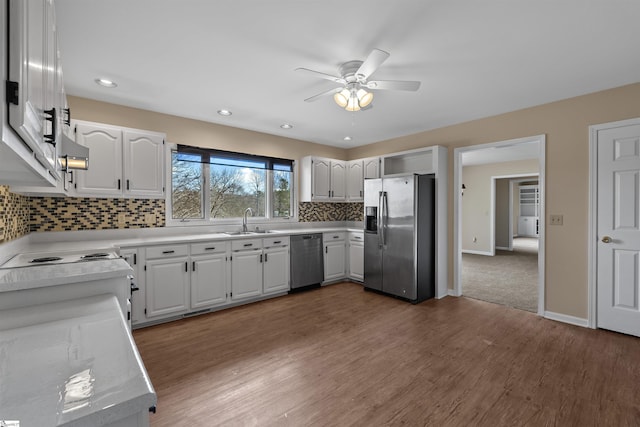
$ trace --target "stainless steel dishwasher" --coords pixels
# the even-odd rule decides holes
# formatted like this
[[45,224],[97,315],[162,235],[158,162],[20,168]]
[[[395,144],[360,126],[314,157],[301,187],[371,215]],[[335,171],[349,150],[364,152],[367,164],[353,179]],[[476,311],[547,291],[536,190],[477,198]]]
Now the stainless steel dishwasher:
[[290,262],[291,284],[291,289],[294,290],[312,285],[321,284],[324,278],[323,251],[323,246],[322,233],[314,234],[294,235],[290,237],[290,245],[291,257]]

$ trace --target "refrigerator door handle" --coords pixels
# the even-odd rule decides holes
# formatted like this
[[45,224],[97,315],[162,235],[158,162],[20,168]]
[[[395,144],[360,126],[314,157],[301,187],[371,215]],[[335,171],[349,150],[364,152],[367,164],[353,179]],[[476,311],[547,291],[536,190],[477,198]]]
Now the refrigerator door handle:
[[383,242],[383,228],[382,215],[383,201],[382,197],[383,193],[381,190],[379,193],[378,207],[378,211],[377,214],[378,216],[377,220],[378,234],[378,246],[382,248]]
[[382,219],[381,224],[382,246],[386,245],[386,233],[388,213],[388,209],[387,192],[383,191],[382,193],[381,218]]

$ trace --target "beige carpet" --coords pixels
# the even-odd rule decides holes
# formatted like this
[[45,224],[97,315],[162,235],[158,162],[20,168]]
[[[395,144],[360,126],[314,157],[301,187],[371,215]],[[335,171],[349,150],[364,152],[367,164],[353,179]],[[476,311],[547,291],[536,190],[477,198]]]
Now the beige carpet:
[[538,281],[537,261],[538,249],[538,239],[521,237],[514,239],[514,252],[497,250],[495,256],[468,254],[462,254],[462,292],[464,296],[537,313]]

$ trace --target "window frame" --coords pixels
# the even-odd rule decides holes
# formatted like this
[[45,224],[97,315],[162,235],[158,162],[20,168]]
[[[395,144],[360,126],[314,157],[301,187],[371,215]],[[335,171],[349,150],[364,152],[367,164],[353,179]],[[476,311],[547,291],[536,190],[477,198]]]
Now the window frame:
[[[204,218],[193,219],[187,218],[183,219],[173,218],[172,213],[173,186],[172,165],[173,153],[177,151],[179,144],[171,143],[167,143],[165,157],[165,182],[167,190],[165,196],[165,226],[169,227],[192,226],[201,225],[208,226],[221,225],[219,226],[240,225],[243,217],[223,218],[210,218],[210,194],[209,190],[210,182],[210,165],[206,162],[203,163],[203,174],[202,181],[203,194],[202,198]],[[265,212],[268,216],[260,217],[250,217],[249,223],[252,225],[279,224],[293,223],[298,222],[297,183],[298,168],[297,163],[294,159],[292,166],[293,179],[291,179],[291,213],[293,214],[288,217],[271,217],[273,202],[273,170],[265,170],[266,174],[265,183]]]

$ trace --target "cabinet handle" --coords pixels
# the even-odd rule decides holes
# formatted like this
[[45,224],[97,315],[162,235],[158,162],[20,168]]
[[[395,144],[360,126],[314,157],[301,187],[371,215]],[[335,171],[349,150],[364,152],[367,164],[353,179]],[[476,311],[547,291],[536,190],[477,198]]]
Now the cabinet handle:
[[185,262],[185,272],[188,272],[188,262]]
[[64,121],[64,123],[68,126],[70,126],[71,114],[70,108],[64,108],[63,110],[65,113],[66,117]]
[[121,188],[121,179],[118,179],[118,190],[122,189]]
[[274,241],[273,244],[281,244],[281,241]]
[[206,247],[205,250],[214,250],[217,248],[215,247]]
[[192,263],[192,271],[194,271],[195,273],[196,269],[196,263],[194,260]]
[[333,238],[336,239],[340,237],[338,235],[334,235]]
[[250,243],[246,243],[248,244],[245,244],[242,246],[246,247],[250,247],[254,244]]
[[266,263],[268,260],[268,256],[265,252],[264,257],[264,262]]
[[136,265],[137,263],[137,255],[135,252],[133,255],[133,264]]
[[260,257],[259,262],[262,263],[263,261],[263,254],[260,254]]
[[360,197],[363,197],[363,191],[361,190],[358,192],[360,193]]
[[128,178],[126,181],[126,190],[129,190],[130,188],[130,181]]
[[55,142],[56,136],[56,110],[57,109],[53,108],[49,110],[44,110],[44,114],[48,116],[44,119],[51,122],[51,134],[47,134],[43,135],[44,142],[51,144],[54,146],[56,145],[56,140]]
[[161,253],[166,254],[170,254],[175,253],[175,250],[166,250],[168,251],[164,251]]
[[328,253],[328,246],[326,246],[325,249],[325,253],[329,254]]

